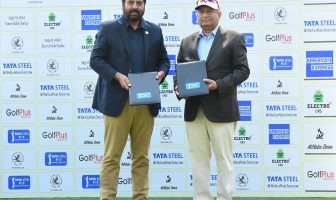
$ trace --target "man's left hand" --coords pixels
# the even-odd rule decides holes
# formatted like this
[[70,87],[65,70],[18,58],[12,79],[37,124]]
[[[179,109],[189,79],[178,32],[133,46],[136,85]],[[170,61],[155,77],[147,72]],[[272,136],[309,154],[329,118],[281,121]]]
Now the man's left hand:
[[213,90],[217,90],[217,85],[215,81],[210,79],[203,79],[203,81],[207,84],[210,91]]

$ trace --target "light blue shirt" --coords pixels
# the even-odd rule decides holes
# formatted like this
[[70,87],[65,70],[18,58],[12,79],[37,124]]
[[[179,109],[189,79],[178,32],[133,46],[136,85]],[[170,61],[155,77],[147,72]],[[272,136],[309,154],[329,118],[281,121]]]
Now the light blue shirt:
[[197,50],[200,60],[202,60],[206,61],[208,55],[211,47],[213,43],[216,33],[219,27],[219,24],[212,32],[208,34],[208,37],[206,37],[202,31],[201,32],[200,30],[198,43]]

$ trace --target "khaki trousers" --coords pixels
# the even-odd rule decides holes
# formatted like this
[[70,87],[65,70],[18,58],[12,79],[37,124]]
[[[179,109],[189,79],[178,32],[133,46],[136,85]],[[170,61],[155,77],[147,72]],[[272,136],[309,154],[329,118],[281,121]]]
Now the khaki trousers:
[[130,145],[132,157],[132,165],[131,169],[132,179],[132,200],[143,200],[148,199],[148,195],[149,187],[148,180],[149,162],[148,153],[154,122],[154,118],[148,106],[130,106],[128,102],[127,102],[123,109],[122,113],[119,116],[115,117],[104,115],[105,132],[104,139],[104,157],[100,174],[100,200],[115,200],[116,198],[120,167],[120,160],[128,138],[129,133],[131,141]]
[[236,124],[236,122],[226,123],[214,123],[209,121],[205,116],[202,109],[200,109],[195,120],[191,122],[186,122],[187,135],[189,146],[189,154],[191,158],[192,165],[193,185],[193,200],[212,200],[212,198],[209,190],[210,182],[210,169],[211,147],[214,153],[216,161],[218,178],[217,183],[217,200],[232,200],[232,189],[233,167],[233,136]]

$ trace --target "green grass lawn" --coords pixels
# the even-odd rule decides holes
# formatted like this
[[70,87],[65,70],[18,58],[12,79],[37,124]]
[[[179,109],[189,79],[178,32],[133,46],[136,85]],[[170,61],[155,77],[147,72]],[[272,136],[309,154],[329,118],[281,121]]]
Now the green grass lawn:
[[[309,197],[234,197],[233,200],[336,200],[336,197],[325,198]],[[81,198],[4,198],[6,199],[0,198],[2,200],[99,200],[99,198],[95,197],[96,198],[90,197],[92,198],[79,197]],[[192,200],[192,198],[190,197],[150,197],[149,200]],[[117,198],[117,200],[131,200],[131,198]]]

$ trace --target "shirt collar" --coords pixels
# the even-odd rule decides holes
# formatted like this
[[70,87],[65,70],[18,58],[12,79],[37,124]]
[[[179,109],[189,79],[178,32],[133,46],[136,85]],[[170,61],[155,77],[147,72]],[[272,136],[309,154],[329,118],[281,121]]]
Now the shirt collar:
[[[209,35],[211,34],[212,35],[215,37],[216,34],[218,29],[219,29],[219,23],[216,27]],[[199,32],[199,36],[201,37],[205,37],[205,36],[202,30]]]

